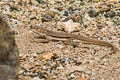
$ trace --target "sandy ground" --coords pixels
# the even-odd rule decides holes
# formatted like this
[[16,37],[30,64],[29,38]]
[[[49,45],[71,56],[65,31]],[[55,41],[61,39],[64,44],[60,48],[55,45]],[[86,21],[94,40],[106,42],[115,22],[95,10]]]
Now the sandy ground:
[[[50,21],[46,22],[41,22],[41,17],[39,21],[39,19],[32,19],[27,15],[32,15],[33,18],[37,16],[38,17],[43,13],[42,11],[46,5],[45,5],[34,3],[34,5],[27,4],[25,7],[25,3],[23,6],[19,5],[17,6],[21,11],[14,10],[9,12],[10,7],[6,9],[7,6],[9,6],[8,4],[4,3],[4,0],[3,2],[6,7],[3,8],[3,10],[1,6],[1,12],[5,15],[5,19],[9,21],[8,22],[11,27],[15,32],[16,33],[15,38],[19,49],[20,65],[19,80],[77,80],[78,77],[80,78],[78,80],[119,80],[120,78],[120,29],[120,25],[113,22],[116,20],[120,20],[119,16],[111,18],[105,18],[104,13],[103,14],[101,13],[100,19],[104,24],[100,30],[96,25],[93,25],[99,22],[99,21],[98,17],[90,18],[92,17],[86,18],[85,16],[87,15],[84,15],[82,20],[83,24],[82,23],[81,28],[82,29],[77,32],[72,32],[79,35],[88,36],[94,39],[99,39],[112,43],[117,48],[117,52],[114,54],[108,56],[103,59],[100,58],[103,56],[111,52],[111,48],[109,47],[90,44],[85,44],[81,42],[79,42],[76,47],[76,45],[65,45],[63,42],[59,41],[51,41],[48,43],[40,43],[32,42],[36,35],[39,36],[31,31],[30,26],[33,25],[38,24],[42,24],[42,25],[50,30],[54,31],[58,31],[58,30],[55,24],[56,23],[54,19]],[[89,2],[85,2],[82,7],[80,7],[82,10],[80,11],[84,13],[84,10],[89,9],[93,6],[93,9],[97,9]],[[41,59],[41,55],[48,55],[48,59],[46,60]],[[67,17],[60,14],[58,18],[61,20]],[[78,2],[79,4],[79,0],[76,0],[73,4],[76,4],[75,8],[76,7],[80,8],[79,7],[77,3]],[[58,4],[53,5],[49,5],[50,3],[46,3],[48,4],[50,8],[52,7],[56,7]],[[10,2],[11,5],[15,4],[14,2]],[[84,24],[88,26],[86,29],[83,25],[85,25]],[[96,5],[98,3],[92,3]],[[67,9],[65,6],[63,9]],[[63,3],[59,4],[63,5]],[[43,9],[41,9],[41,5]],[[7,12],[8,10],[8,13],[4,13]],[[119,9],[118,12],[120,12]]]

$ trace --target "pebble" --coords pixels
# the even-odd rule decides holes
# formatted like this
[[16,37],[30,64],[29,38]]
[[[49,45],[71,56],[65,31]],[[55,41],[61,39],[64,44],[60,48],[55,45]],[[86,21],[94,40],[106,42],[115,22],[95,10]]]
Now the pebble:
[[39,50],[35,53],[40,54],[41,54],[45,51],[42,50]]
[[69,12],[68,11],[64,11],[64,16],[69,16]]
[[86,70],[88,71],[84,71],[86,74],[91,75],[92,75],[92,71]]
[[119,19],[115,19],[113,20],[115,25],[117,25],[119,28],[120,23],[120,19],[118,18]]
[[88,13],[90,17],[94,17],[98,16],[98,12],[97,12],[94,10],[89,10]]
[[92,1],[97,3],[98,2],[100,1],[98,0],[92,0]]
[[35,77],[30,80],[42,80],[38,77]]
[[68,58],[64,58],[60,60],[63,65],[64,65],[70,62],[70,59]]
[[73,74],[71,74],[70,77],[73,78],[76,76]]
[[65,31],[70,33],[76,31],[80,30],[80,23],[76,22],[72,22],[74,21],[71,19],[66,22],[58,22],[57,24],[57,28],[61,30],[64,29]]
[[115,16],[117,14],[113,11],[107,11],[109,12],[105,12],[107,13],[103,15],[107,18],[108,17],[110,17],[111,18]]
[[109,60],[108,59],[104,59],[101,61],[101,65],[105,65]]
[[89,26],[86,24],[84,24],[83,27],[86,28]]
[[39,3],[42,3],[44,1],[42,0],[35,0]]
[[[47,27],[48,28],[53,27],[51,29],[56,28],[59,30],[63,31],[63,30],[69,33],[75,32],[78,33],[77,31],[79,31],[80,35],[84,34],[85,35],[89,34],[89,36],[96,36],[97,34],[94,33],[98,32],[100,32],[108,36],[102,38],[107,41],[111,41],[115,40],[114,44],[118,49],[120,40],[118,41],[120,30],[119,31],[120,23],[120,16],[119,5],[120,1],[118,0],[90,0],[20,0],[23,2],[19,3],[18,2],[20,1],[16,0],[13,1],[9,0],[2,1],[0,3],[0,12],[5,15],[5,17],[10,25],[11,26],[15,26],[10,28],[17,28],[18,25],[22,25],[20,28],[20,30],[26,26],[29,26],[37,24],[35,23],[42,24],[49,22],[52,23],[62,22],[64,24],[61,26],[51,26],[51,24],[49,24],[50,26],[43,25],[43,27]],[[40,48],[40,51],[39,51],[34,54],[35,51],[33,51],[33,54],[29,54],[31,50],[29,50],[31,46],[29,46],[25,45],[25,49],[21,51],[20,50],[21,63],[22,63],[21,67],[27,69],[24,71],[19,72],[22,73],[24,72],[25,75],[21,77],[26,77],[27,80],[31,80],[32,79],[28,76],[34,76],[33,80],[43,80],[39,78],[45,78],[44,73],[39,74],[42,70],[49,73],[54,76],[54,79],[57,80],[63,79],[67,80],[65,76],[66,70],[68,74],[72,71],[77,70],[85,72],[88,76],[86,77],[90,77],[90,80],[94,80],[100,79],[101,80],[105,80],[105,76],[109,78],[109,80],[112,76],[117,80],[117,76],[116,74],[118,73],[119,69],[114,69],[116,63],[113,64],[110,59],[102,60],[97,60],[100,58],[96,55],[94,56],[90,54],[90,50],[86,44],[87,47],[85,51],[87,51],[85,53],[74,55],[74,57],[83,56],[81,57],[80,57],[78,62],[83,62],[86,60],[90,61],[89,59],[93,57],[97,57],[98,59],[94,58],[93,62],[91,62],[88,64],[80,63],[80,65],[70,64],[69,63],[71,59],[74,60],[73,55],[74,54],[78,51],[78,47],[75,47],[75,45],[73,45],[75,52],[73,53],[69,55],[70,51],[72,50],[67,49],[64,45],[57,43],[54,47],[59,49],[60,51],[55,52],[59,55],[59,56],[56,58],[47,60],[42,63],[43,62],[33,57],[40,56],[36,54],[40,54],[44,52]],[[54,66],[53,67],[54,69],[50,71],[50,67],[56,62],[61,65],[59,66],[55,69]],[[102,24],[104,25],[102,26],[98,26],[103,28],[101,29],[94,29],[97,27],[91,27],[94,25],[98,24],[99,21],[101,25]],[[100,50],[104,49],[107,54],[108,48],[106,51],[105,49],[98,46],[99,48],[96,47],[97,51],[99,50],[101,52],[97,52],[98,54],[102,52]],[[47,65],[46,67],[46,62],[48,62],[48,60],[51,65]],[[9,2],[12,3],[13,7],[10,7]],[[61,59],[61,63],[60,63],[58,59],[57,61],[55,60],[59,58]],[[75,74],[72,75],[72,77],[76,78]],[[86,66],[90,67],[88,68],[90,69],[86,70]],[[19,41],[25,36],[23,35],[22,36]],[[115,56],[116,54],[111,56],[111,58]],[[68,64],[63,66],[60,64]],[[112,38],[110,39],[106,37],[110,37],[111,36]],[[112,37],[113,35],[117,36],[116,37]],[[84,50],[80,48],[79,48],[79,50]],[[110,73],[112,69],[113,73]],[[108,73],[104,72],[108,70]],[[92,79],[92,77],[95,77],[95,79]],[[80,19],[81,20],[81,26],[80,24]],[[68,56],[68,54],[70,58],[69,60]],[[65,75],[63,76],[58,76],[60,75]],[[20,33],[19,36],[22,32],[18,32]],[[98,35],[102,35],[103,34],[98,34]],[[65,55],[60,55],[59,54],[63,54]],[[56,69],[60,69],[59,71],[57,70]],[[110,66],[109,62],[111,62]],[[20,80],[24,80],[26,79],[22,79]],[[24,76],[27,75],[28,77]],[[77,25],[75,23],[76,21]],[[82,24],[83,27],[81,27]],[[25,30],[21,31],[24,32],[24,31]],[[55,74],[59,73],[58,74],[58,75]],[[13,5],[18,5],[16,6]],[[9,19],[14,19],[12,20]],[[25,32],[28,33],[30,32]],[[42,44],[45,45],[47,44]],[[25,54],[24,51],[24,50],[25,50]],[[95,72],[96,74],[93,73]],[[106,73],[104,74],[101,73]],[[113,75],[111,76],[108,75]]]
[[41,20],[42,18],[42,22],[47,22],[52,21],[52,16],[51,15],[43,14]]

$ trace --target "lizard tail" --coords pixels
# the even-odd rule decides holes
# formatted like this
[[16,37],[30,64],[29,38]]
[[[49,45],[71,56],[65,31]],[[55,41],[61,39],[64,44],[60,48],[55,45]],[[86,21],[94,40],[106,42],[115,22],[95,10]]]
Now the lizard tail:
[[87,37],[83,37],[82,35],[82,37],[78,37],[78,35],[76,35],[76,39],[78,39],[84,41],[84,43],[90,44],[94,44],[104,46],[108,46],[112,48],[112,51],[108,54],[105,55],[101,58],[103,58],[109,55],[114,54],[116,53],[117,49],[114,45],[108,42],[99,40],[94,40]]

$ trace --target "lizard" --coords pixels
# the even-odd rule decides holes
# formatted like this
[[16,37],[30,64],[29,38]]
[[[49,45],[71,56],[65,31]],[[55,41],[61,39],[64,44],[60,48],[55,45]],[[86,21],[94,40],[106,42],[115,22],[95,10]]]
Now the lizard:
[[[95,40],[88,37],[85,37],[81,35],[72,34],[63,32],[52,31],[47,29],[40,26],[32,26],[31,28],[33,32],[37,33],[40,34],[38,33],[43,33],[49,36],[57,38],[65,38],[69,39],[67,38],[72,38],[83,41],[85,42],[83,43],[92,44],[106,46],[108,46],[112,48],[112,51],[108,54],[110,55],[114,53],[116,53],[117,49],[114,45],[108,42],[100,40]],[[107,57],[107,54],[102,57],[103,59],[106,55]],[[59,39],[57,39],[57,40],[58,40]]]

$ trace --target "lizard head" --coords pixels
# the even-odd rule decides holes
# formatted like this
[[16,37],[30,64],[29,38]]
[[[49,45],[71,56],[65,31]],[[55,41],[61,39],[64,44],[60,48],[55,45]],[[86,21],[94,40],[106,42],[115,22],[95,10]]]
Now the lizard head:
[[48,30],[40,26],[32,26],[29,28],[38,32],[47,33],[48,31]]

